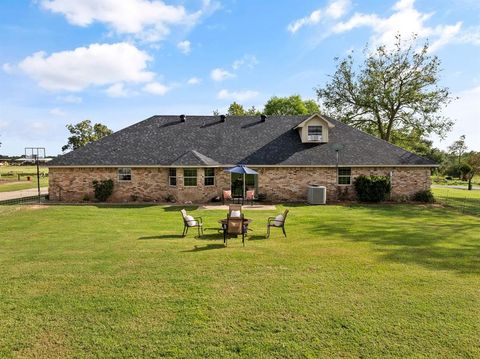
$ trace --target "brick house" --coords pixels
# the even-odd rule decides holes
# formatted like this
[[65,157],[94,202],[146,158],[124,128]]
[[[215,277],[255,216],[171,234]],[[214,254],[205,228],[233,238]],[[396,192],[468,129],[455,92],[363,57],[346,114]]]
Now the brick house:
[[272,201],[306,201],[308,184],[317,184],[327,186],[327,201],[354,197],[353,182],[358,175],[382,175],[391,177],[392,188],[391,199],[404,199],[418,191],[429,189],[431,168],[437,165],[433,162],[323,115],[301,116],[181,116],[154,116],[57,158],[49,162],[49,192],[51,200],[71,202],[80,201],[86,196],[93,198],[92,180],[114,179],[114,192],[109,201],[116,202],[128,202],[134,200],[163,202],[168,198],[173,198],[177,201],[207,202],[216,196],[220,196],[223,189],[231,189],[234,194],[241,194],[243,186],[242,177],[224,170],[237,164],[244,164],[256,170],[260,174],[247,176],[246,185]]

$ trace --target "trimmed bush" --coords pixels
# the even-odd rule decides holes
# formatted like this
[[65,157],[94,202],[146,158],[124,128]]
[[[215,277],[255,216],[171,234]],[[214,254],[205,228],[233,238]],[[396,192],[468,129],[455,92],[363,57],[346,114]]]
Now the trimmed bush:
[[364,202],[380,202],[385,200],[391,189],[390,179],[388,177],[380,176],[360,176],[355,179],[354,186],[358,200]]
[[99,181],[95,180],[93,182],[95,197],[98,201],[103,202],[104,202],[110,197],[113,192],[114,184],[113,180],[109,179],[110,180],[103,180]]
[[415,193],[412,197],[412,200],[417,202],[430,203],[434,203],[435,201],[434,195],[433,194],[431,190],[423,190],[425,191],[420,191]]

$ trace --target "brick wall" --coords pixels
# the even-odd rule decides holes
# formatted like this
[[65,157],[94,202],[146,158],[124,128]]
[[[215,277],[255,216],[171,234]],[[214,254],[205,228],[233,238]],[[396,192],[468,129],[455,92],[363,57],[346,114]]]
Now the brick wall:
[[[204,186],[204,168],[197,168],[197,187],[183,187],[183,169],[177,168],[177,186],[173,187],[168,185],[168,168],[132,168],[132,180],[127,182],[117,180],[117,168],[49,168],[49,188],[50,198],[55,201],[76,202],[82,201],[85,195],[94,199],[92,181],[97,180],[111,179],[115,181],[114,192],[109,201],[114,202],[132,202],[132,195],[137,197],[139,201],[151,201],[164,202],[167,196],[172,195],[179,203],[188,201],[200,203],[209,201],[212,197],[221,195],[222,189],[230,189],[230,174],[221,168],[215,168],[215,186]],[[308,184],[315,184],[327,186],[327,201],[331,202],[340,199],[355,199],[353,186],[336,186],[336,168],[311,168],[293,167],[291,168],[259,168],[258,192],[266,194],[268,200],[275,201],[306,201]],[[360,175],[377,175],[388,176],[392,172],[392,199],[397,200],[405,199],[418,191],[430,188],[430,170],[426,168],[382,168],[352,168],[352,184],[354,178]]]
[[114,183],[114,191],[108,202],[132,202],[132,195],[136,197],[138,201],[150,201],[165,202],[167,196],[173,196],[179,202],[207,202],[215,196],[221,195],[222,189],[230,189],[230,175],[219,168],[215,168],[215,186],[204,186],[204,168],[197,168],[197,187],[184,187],[183,174],[183,169],[177,168],[177,186],[170,186],[168,180],[169,170],[165,168],[132,168],[132,181],[118,181],[117,168],[49,168],[49,189],[50,199],[55,201],[76,202],[82,201],[85,195],[92,199],[94,198],[92,180],[101,180],[112,179]]

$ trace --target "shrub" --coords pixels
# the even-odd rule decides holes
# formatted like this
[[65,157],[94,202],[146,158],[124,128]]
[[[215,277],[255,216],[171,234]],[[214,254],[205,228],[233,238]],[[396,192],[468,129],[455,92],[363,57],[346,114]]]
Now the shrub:
[[388,177],[380,176],[360,176],[355,179],[354,186],[358,200],[364,202],[380,202],[385,200],[388,193],[390,193],[391,187],[390,181]]
[[93,182],[95,197],[98,201],[103,202],[104,202],[110,197],[113,192],[114,183],[113,180],[109,179],[110,180],[103,180],[99,181],[95,180]]
[[257,197],[258,202],[265,202],[267,198],[266,194],[263,193],[259,193]]
[[86,202],[90,201],[90,198],[88,194],[84,194],[83,199],[84,202]]
[[165,197],[165,201],[171,203],[175,203],[176,201],[176,199],[174,195],[170,194],[169,194]]
[[412,200],[418,202],[430,203],[434,203],[435,201],[434,195],[433,194],[431,190],[423,190],[425,191],[420,191],[415,193],[412,197]]

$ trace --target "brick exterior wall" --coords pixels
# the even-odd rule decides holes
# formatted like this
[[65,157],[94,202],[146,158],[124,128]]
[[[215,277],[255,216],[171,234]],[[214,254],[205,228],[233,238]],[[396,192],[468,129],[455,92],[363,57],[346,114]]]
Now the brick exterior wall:
[[[168,186],[168,168],[132,168],[132,181],[118,181],[117,168],[49,168],[49,189],[50,199],[54,201],[81,202],[85,196],[94,199],[92,180],[98,180],[111,179],[115,182],[113,195],[109,198],[109,202],[131,202],[134,196],[138,201],[159,202],[165,202],[168,196],[173,196],[177,202],[205,203],[215,196],[220,196],[223,189],[230,189],[230,174],[222,168],[215,168],[215,186],[204,186],[204,168],[197,168],[197,187],[185,187],[183,179],[183,168],[177,168],[177,186]],[[355,195],[353,185],[336,186],[336,168],[317,168],[299,167],[279,168],[256,168],[259,173],[258,184],[258,193],[264,193],[269,201],[280,202],[288,201],[305,202],[307,198],[307,189],[309,184],[319,184],[327,187],[327,201],[331,202],[344,199],[354,199]],[[365,168],[352,168],[352,184],[355,177],[362,175],[377,175],[388,176],[392,173],[392,190],[391,199],[396,200],[404,200],[416,192],[430,188],[430,168]]]

